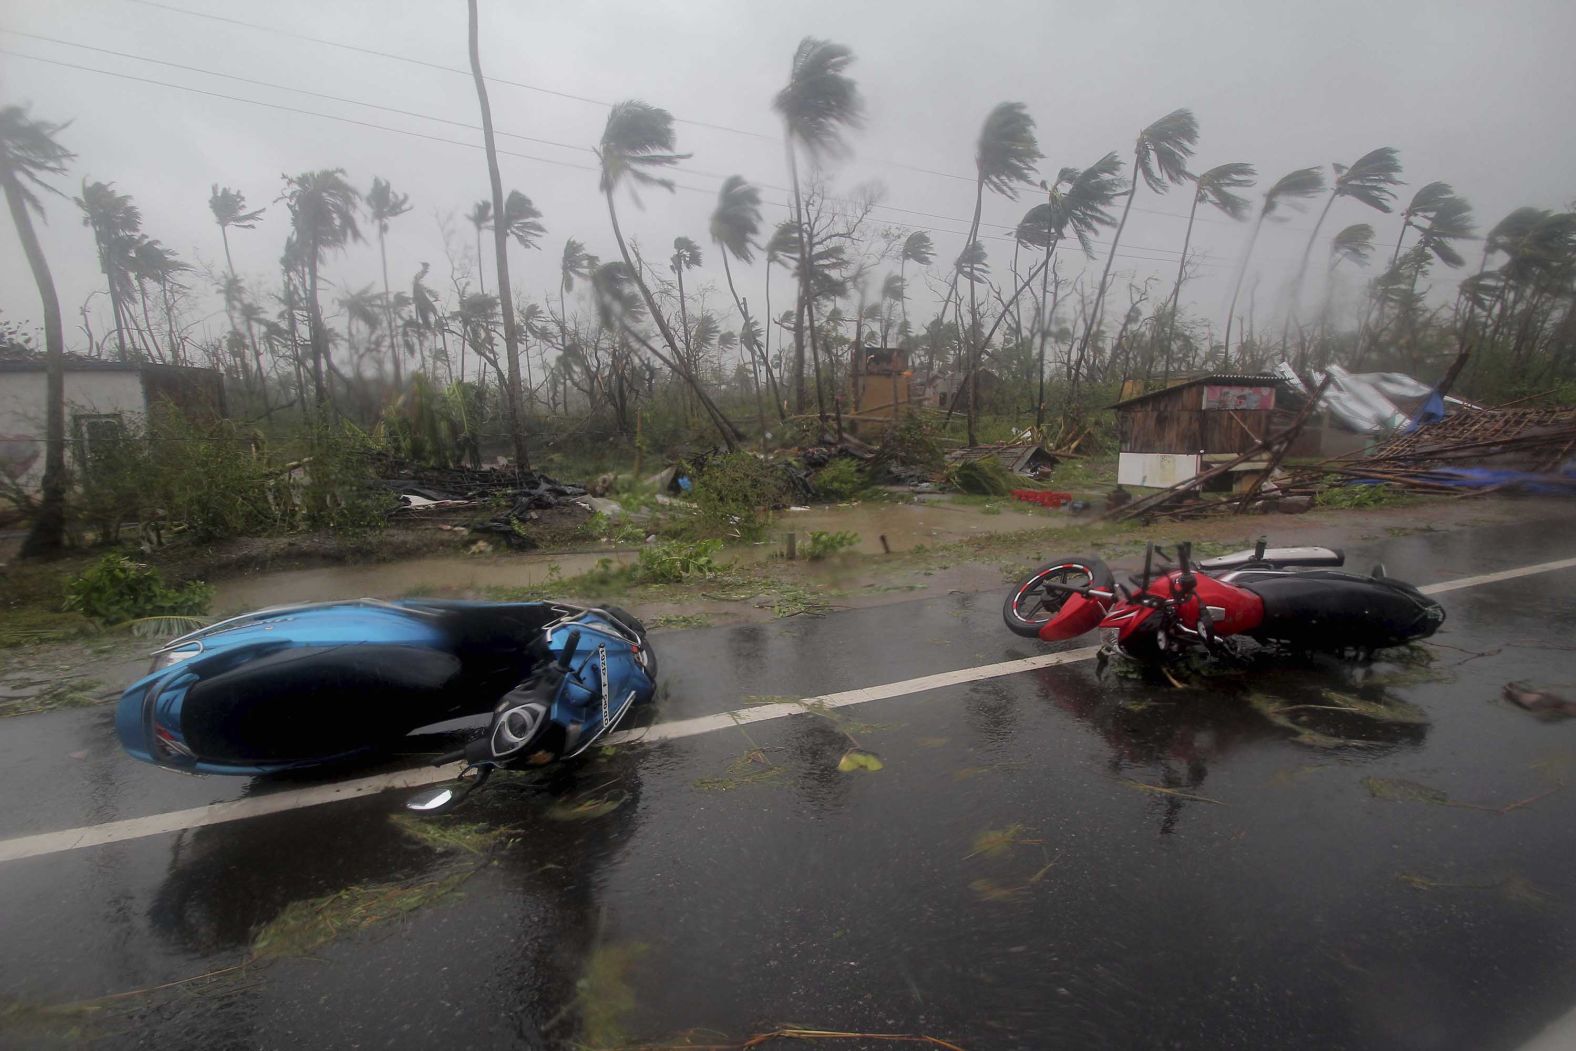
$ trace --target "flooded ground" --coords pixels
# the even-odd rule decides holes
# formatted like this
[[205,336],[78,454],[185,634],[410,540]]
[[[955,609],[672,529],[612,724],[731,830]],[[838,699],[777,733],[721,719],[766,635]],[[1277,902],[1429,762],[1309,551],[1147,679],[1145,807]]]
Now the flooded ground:
[[[629,744],[530,792],[493,788],[451,818],[411,825],[387,795],[0,863],[7,936],[0,945],[0,1043],[9,1046],[423,1046],[443,1042],[536,1047],[732,1046],[789,1024],[840,1031],[929,1035],[961,1047],[1515,1049],[1576,1002],[1576,876],[1568,862],[1576,813],[1576,722],[1545,723],[1496,700],[1511,678],[1569,691],[1569,638],[1576,625],[1568,570],[1448,591],[1446,627],[1424,650],[1362,667],[1336,661],[1270,663],[1176,689],[1069,663],[651,745]],[[958,593],[827,617],[689,631],[663,638],[659,721],[1017,659],[1045,651],[1001,628],[998,595]],[[302,783],[174,776],[128,759],[116,748],[104,709],[15,718],[0,742],[0,787],[14,803],[0,811],[0,838],[265,795]],[[1376,539],[1351,553],[1421,584],[1573,555],[1561,532],[1539,525]],[[839,769],[853,744],[879,757],[880,769]],[[902,1046],[851,1039],[828,1047]]]

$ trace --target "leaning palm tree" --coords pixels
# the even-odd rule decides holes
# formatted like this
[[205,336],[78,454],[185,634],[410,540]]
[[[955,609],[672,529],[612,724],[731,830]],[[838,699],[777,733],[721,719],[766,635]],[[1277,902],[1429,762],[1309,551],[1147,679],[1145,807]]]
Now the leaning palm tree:
[[[771,361],[771,332],[775,325],[771,308],[771,274],[773,264],[784,265],[787,259],[797,256],[798,244],[798,228],[793,219],[780,222],[764,245],[765,263],[765,315],[767,322],[765,327],[763,352],[767,361]],[[779,413],[786,420],[787,405],[778,391]],[[785,366],[778,371],[787,371]]]
[[[900,269],[898,275],[901,286],[906,290],[906,263],[913,262],[922,266],[928,266],[934,260],[934,244],[929,234],[923,231],[915,231],[906,236],[899,254]],[[908,319],[906,307],[907,299],[905,294],[901,304],[901,327],[906,331],[908,327]]]
[[42,301],[46,357],[45,428],[44,468],[37,511],[19,552],[23,558],[46,556],[59,551],[64,546],[66,489],[64,375],[64,342],[61,310],[52,275],[32,222],[33,214],[44,211],[34,189],[55,191],[45,183],[46,176],[63,174],[74,155],[54,139],[64,126],[31,118],[24,108],[12,105],[0,109],[0,187]]
[[600,163],[600,188],[607,203],[610,220],[628,278],[633,280],[669,354],[665,356],[624,320],[620,329],[638,340],[688,385],[717,428],[729,450],[735,450],[742,433],[715,404],[686,362],[679,342],[635,265],[618,221],[614,192],[626,185],[634,192],[641,187],[659,187],[673,191],[673,182],[656,173],[687,157],[676,152],[673,118],[667,111],[637,100],[626,100],[611,107],[600,143],[595,151]]
[[169,353],[174,364],[184,363],[175,322],[174,293],[185,289],[177,282],[176,275],[192,270],[190,266],[180,261],[174,252],[155,239],[140,237],[132,247],[129,260],[129,271],[138,288],[146,330],[157,348],[157,342],[147,300],[147,283],[151,282],[158,286],[164,310]]
[[1172,344],[1181,288],[1185,278],[1188,251],[1197,211],[1201,203],[1208,203],[1233,220],[1243,221],[1250,213],[1250,205],[1247,199],[1234,191],[1252,186],[1258,174],[1250,163],[1230,162],[1212,168],[1195,177],[1195,191],[1189,214],[1181,256],[1166,318],[1164,380],[1169,383],[1172,358]]
[[570,237],[565,243],[561,254],[559,290],[560,294],[560,310],[556,321],[559,332],[559,348],[562,352],[568,345],[566,294],[573,289],[576,280],[587,281],[600,264],[599,258],[585,250],[584,244]]
[[126,361],[128,353],[126,331],[135,328],[127,298],[132,291],[129,270],[130,252],[141,232],[141,213],[128,196],[115,192],[112,184],[83,179],[81,196],[73,199],[83,214],[83,224],[93,231],[101,269],[106,279],[114,320],[119,360]]
[[1349,197],[1384,213],[1389,213],[1395,196],[1394,187],[1400,184],[1401,165],[1397,151],[1390,147],[1380,147],[1362,156],[1348,166],[1337,163],[1331,165],[1336,176],[1331,185],[1331,191],[1307,242],[1291,287],[1290,303],[1283,327],[1282,350],[1284,355],[1290,327],[1296,315],[1303,281],[1312,249],[1323,223],[1335,201],[1342,197]]
[[1222,358],[1222,368],[1229,366],[1231,354],[1231,330],[1242,284],[1258,237],[1265,220],[1275,214],[1284,206],[1299,206],[1297,202],[1316,196],[1324,191],[1325,185],[1323,174],[1318,168],[1311,167],[1293,171],[1280,178],[1266,192],[1239,267],[1226,320]]
[[[818,415],[824,428],[826,415],[820,370],[820,357],[814,312],[813,248],[806,225],[798,168],[798,151],[802,149],[813,164],[847,153],[844,131],[863,125],[863,101],[855,83],[845,72],[855,58],[847,46],[805,36],[794,53],[788,83],[774,98],[773,107],[784,120],[786,152],[794,201],[794,217],[798,241],[800,314],[808,312],[809,324],[795,327],[796,361],[802,363],[802,340],[807,329],[815,374]],[[803,381],[802,366],[796,370],[796,410],[802,411]]]
[[[247,210],[244,193],[226,187],[222,189],[215,182],[212,186],[209,202],[210,210],[221,231],[221,237],[225,254],[227,277],[232,283],[237,279],[227,235],[228,228],[253,229],[263,213],[264,209]],[[236,328],[230,297],[226,297],[226,311],[229,318],[232,331]]]
[[319,294],[319,271],[324,255],[362,238],[355,218],[361,195],[345,180],[343,168],[308,171],[287,179],[283,198],[291,217],[293,242],[306,272],[306,286],[314,394],[320,410],[326,396],[324,368],[328,352],[328,338],[323,319]]
[[473,227],[475,232],[479,291],[485,295],[485,269],[481,238],[482,230],[491,230],[493,219],[493,207],[490,200],[483,199],[476,202],[466,215],[466,219]]
[[[962,273],[965,258],[984,257],[977,240],[986,188],[1011,200],[1016,200],[1019,185],[1028,181],[1034,173],[1034,165],[1041,157],[1034,131],[1034,122],[1023,103],[1003,102],[994,107],[983,124],[976,145],[976,191],[973,214],[964,253],[959,258],[953,284],[961,276],[968,281],[970,305],[966,367],[971,376],[976,372],[983,349],[975,341],[978,331],[977,280]],[[970,446],[975,445],[978,404],[977,383],[970,382],[967,415],[967,439]]]
[[[1451,185],[1439,180],[1424,185],[1412,197],[1402,213],[1402,222],[1392,254],[1389,274],[1398,277],[1402,246],[1408,229],[1422,230],[1441,208],[1455,210],[1458,199]],[[1359,359],[1363,355],[1365,338],[1373,320],[1375,329],[1382,329],[1385,325],[1383,308],[1386,302],[1384,297],[1376,295],[1370,298],[1359,328],[1357,355]],[[1375,287],[1376,291],[1386,286],[1386,279],[1382,277]],[[1451,219],[1447,218],[1445,230],[1452,226]]]
[[1141,177],[1152,192],[1164,194],[1171,184],[1179,184],[1188,177],[1186,165],[1193,152],[1199,133],[1197,121],[1189,109],[1183,108],[1171,112],[1140,131],[1135,144],[1134,159],[1134,175],[1110,246],[1092,307],[1077,354],[1079,362],[1084,359],[1093,337],[1100,327],[1104,302],[1109,285],[1109,277]]
[[377,225],[383,288],[383,303],[385,314],[385,331],[390,334],[390,354],[392,361],[395,390],[403,390],[403,382],[399,349],[392,335],[395,331],[393,312],[393,302],[389,286],[386,252],[386,236],[390,220],[408,212],[410,208],[408,195],[396,193],[387,180],[375,177],[366,198],[369,218]]
[[1041,281],[1040,302],[1041,321],[1038,352],[1039,388],[1036,427],[1044,426],[1044,394],[1045,356],[1051,321],[1056,311],[1056,300],[1050,297],[1050,275],[1055,251],[1062,240],[1070,234],[1077,240],[1086,258],[1093,256],[1093,235],[1117,221],[1108,210],[1124,188],[1120,176],[1122,163],[1113,151],[1085,169],[1069,167],[1061,169],[1054,184],[1040,183],[1047,195],[1047,201],[1030,209],[1016,228],[1016,240],[1019,245],[1042,249],[1045,255],[1039,267]]
[[757,237],[762,221],[760,209],[760,191],[739,175],[731,175],[721,185],[709,227],[711,239],[719,248],[729,289],[741,319],[740,342],[750,357],[751,373],[755,388],[758,420],[764,441],[766,426],[760,378],[760,367],[764,362],[768,384],[773,388],[775,401],[775,381],[772,376],[769,361],[765,361],[758,327],[750,315],[747,302],[737,292],[731,270],[730,258],[737,258],[745,265],[753,261]]
[[686,296],[684,285],[684,273],[701,265],[701,249],[691,238],[680,236],[674,238],[673,245],[674,251],[669,261],[670,267],[676,275],[681,325],[680,332],[683,338],[685,352],[692,370],[697,369],[697,360],[693,343],[693,334],[688,320]]

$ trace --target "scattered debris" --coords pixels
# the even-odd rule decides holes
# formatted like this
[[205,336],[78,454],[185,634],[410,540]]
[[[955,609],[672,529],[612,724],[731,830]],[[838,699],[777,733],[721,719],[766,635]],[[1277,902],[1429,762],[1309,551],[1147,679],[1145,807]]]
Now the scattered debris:
[[357,884],[325,896],[290,903],[273,919],[259,929],[253,939],[250,957],[253,961],[286,956],[307,956],[348,932],[368,929],[453,897],[479,867],[471,867],[434,878],[385,884]]
[[851,748],[843,754],[838,763],[837,769],[841,772],[847,773],[861,770],[873,772],[883,770],[884,762],[874,753],[857,748]]
[[1026,845],[1042,845],[1045,840],[1029,838],[1025,834],[1029,831],[1024,825],[1016,823],[1000,829],[988,829],[980,833],[973,842],[973,850],[964,856],[963,860],[968,860],[977,856],[998,857],[1006,854],[1016,847]]
[[1503,695],[1505,699],[1547,721],[1556,721],[1576,716],[1576,702],[1551,693],[1532,689],[1522,683],[1512,682],[1505,685],[1503,689]]
[[1191,801],[1203,802],[1221,806],[1229,805],[1222,801],[1215,799],[1182,791],[1178,789],[1155,785],[1129,778],[1121,778],[1120,781],[1132,788]]

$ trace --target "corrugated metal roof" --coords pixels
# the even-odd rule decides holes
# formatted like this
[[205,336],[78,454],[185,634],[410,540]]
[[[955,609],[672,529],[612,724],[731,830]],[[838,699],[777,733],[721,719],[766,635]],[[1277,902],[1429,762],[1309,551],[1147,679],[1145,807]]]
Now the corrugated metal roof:
[[1109,408],[1121,408],[1149,399],[1199,384],[1251,385],[1281,387],[1285,382],[1275,374],[1241,374],[1214,373],[1182,380],[1167,386],[1113,403]]

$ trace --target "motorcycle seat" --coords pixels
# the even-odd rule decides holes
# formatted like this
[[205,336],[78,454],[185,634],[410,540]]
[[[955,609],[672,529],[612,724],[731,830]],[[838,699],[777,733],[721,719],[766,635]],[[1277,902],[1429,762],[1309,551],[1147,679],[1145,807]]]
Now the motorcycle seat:
[[1378,647],[1394,643],[1390,640],[1426,637],[1432,630],[1419,634],[1419,625],[1427,619],[1443,620],[1437,604],[1402,582],[1329,570],[1272,575],[1235,582],[1258,595],[1263,603],[1263,621],[1252,634],[1266,638],[1331,646]]

